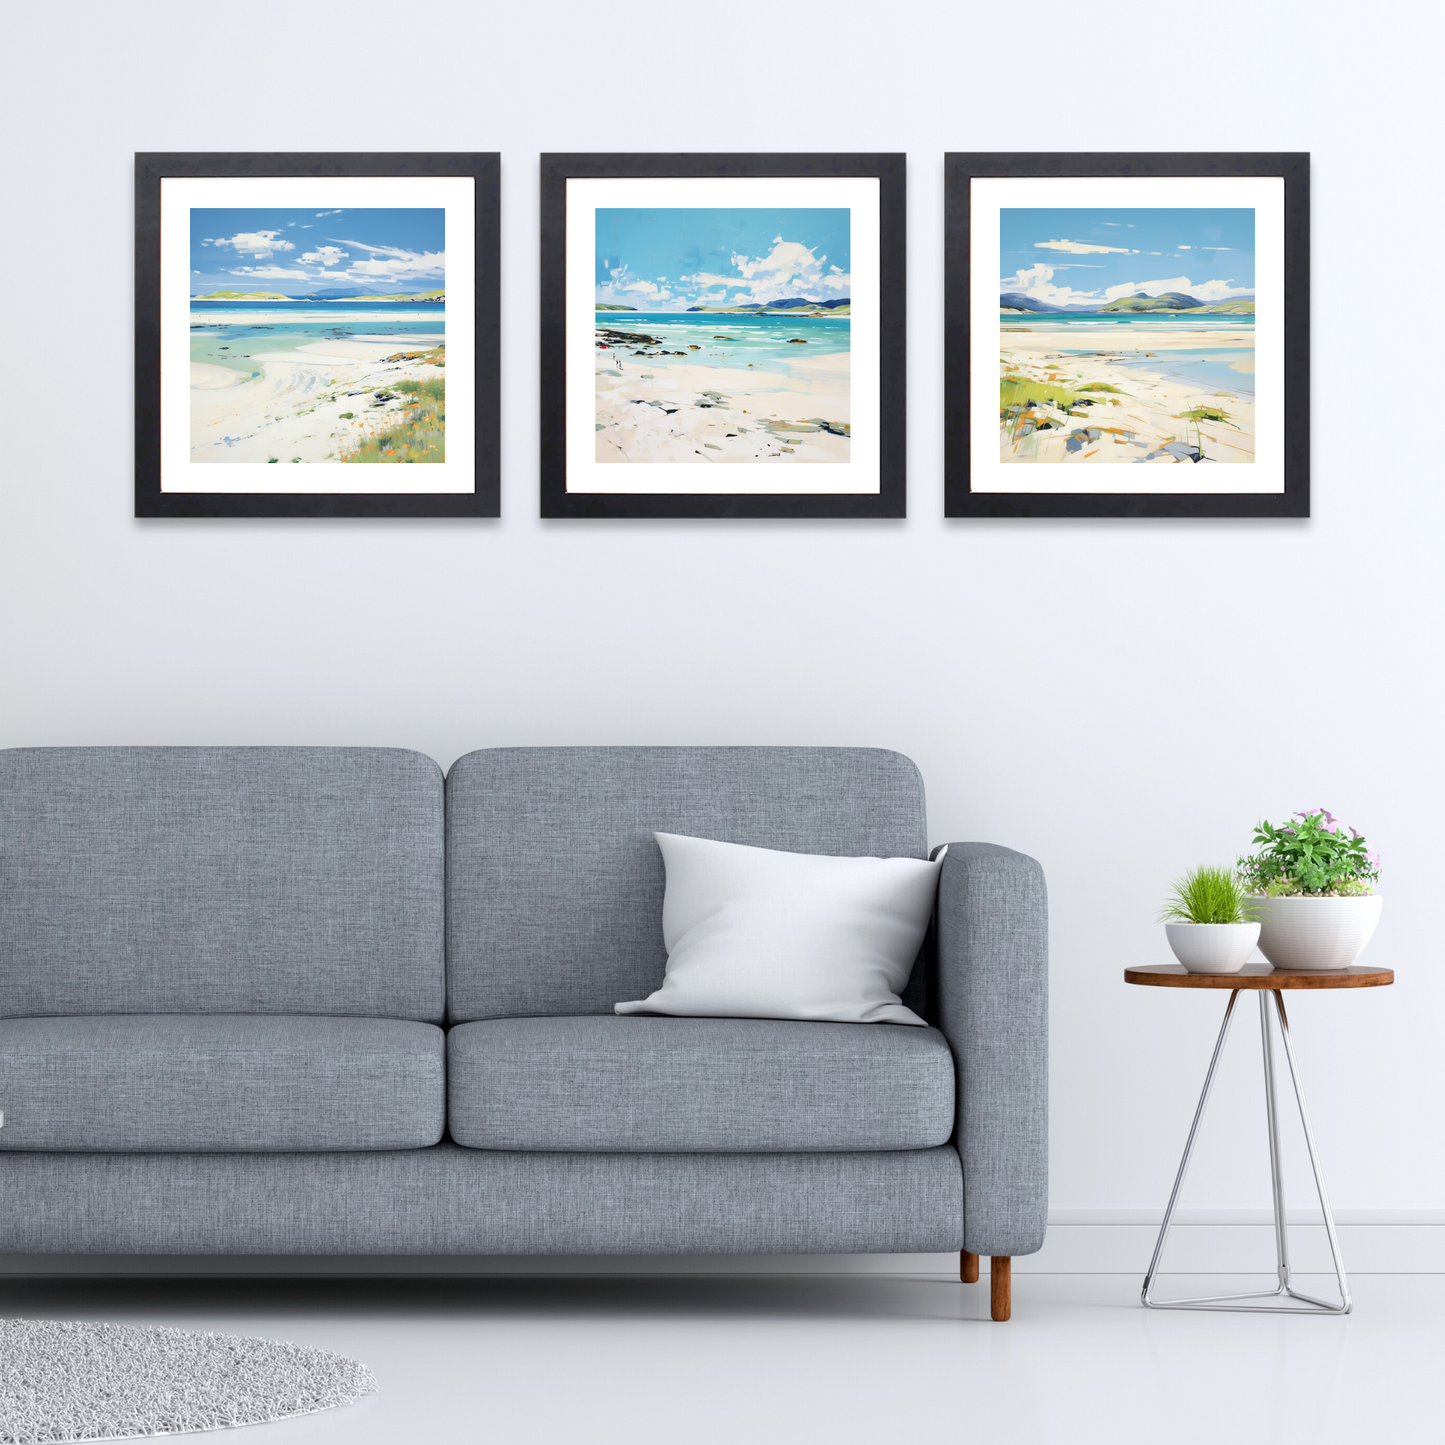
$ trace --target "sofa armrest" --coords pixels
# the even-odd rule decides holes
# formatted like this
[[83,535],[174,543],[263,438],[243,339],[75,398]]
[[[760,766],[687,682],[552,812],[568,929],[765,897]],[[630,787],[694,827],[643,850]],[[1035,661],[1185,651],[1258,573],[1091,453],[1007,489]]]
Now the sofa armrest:
[[955,1141],[962,1163],[964,1199],[964,1249],[976,1255],[1009,1256],[1035,1253],[1043,1244],[1047,1215],[1047,894],[1042,868],[1033,858],[1000,846],[981,843],[951,843],[941,869],[936,927],[937,967],[936,1016],[955,1056],[957,1087]]

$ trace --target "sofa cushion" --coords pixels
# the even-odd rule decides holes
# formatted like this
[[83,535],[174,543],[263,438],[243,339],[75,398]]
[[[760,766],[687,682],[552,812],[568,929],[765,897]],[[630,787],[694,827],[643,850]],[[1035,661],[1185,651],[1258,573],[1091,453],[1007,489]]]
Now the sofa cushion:
[[157,1151],[293,1151],[419,1148],[439,1142],[444,1124],[444,1037],[439,1027],[419,1022],[361,1018],[163,1014],[0,1019],[0,1150]]
[[[662,926],[664,869],[654,830],[799,853],[924,858],[927,846],[922,782],[915,764],[899,753],[866,748],[598,748],[495,749],[470,753],[453,763],[447,777],[447,929],[448,1019],[454,1023],[497,1017],[610,1013],[616,1001],[642,998],[662,985],[666,960]],[[920,1010],[924,970],[903,1001]]]
[[911,1150],[941,1145],[952,1135],[954,1108],[954,1061],[943,1035],[932,1028],[773,1020],[589,1016],[493,1020],[458,1025],[448,1033],[448,1126],[453,1141],[466,1147],[505,1150],[681,1152]]
[[744,1017],[924,1026],[925,1021],[899,1001],[933,913],[940,862],[908,858],[834,857],[784,852],[657,832],[666,870],[663,928],[668,954],[665,984],[646,999],[616,1002],[615,1012],[704,1017]]
[[7,1016],[177,1013],[326,1014],[441,1021],[444,1011],[442,778],[436,762],[416,752],[377,748],[118,748],[19,748],[0,752],[0,949],[5,985],[0,1007]]

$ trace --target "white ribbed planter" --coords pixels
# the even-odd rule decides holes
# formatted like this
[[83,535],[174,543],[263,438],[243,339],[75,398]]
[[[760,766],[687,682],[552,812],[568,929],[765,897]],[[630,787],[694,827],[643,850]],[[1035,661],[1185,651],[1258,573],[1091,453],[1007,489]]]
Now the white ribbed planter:
[[1357,897],[1251,897],[1249,901],[1257,910],[1262,925],[1258,946],[1273,967],[1300,970],[1337,970],[1349,967],[1363,950],[1378,925],[1383,901],[1380,893]]
[[1243,924],[1205,924],[1186,922],[1172,922],[1165,925],[1168,942],[1177,959],[1189,973],[1223,974],[1238,972],[1242,967],[1257,944],[1261,929],[1259,922]]

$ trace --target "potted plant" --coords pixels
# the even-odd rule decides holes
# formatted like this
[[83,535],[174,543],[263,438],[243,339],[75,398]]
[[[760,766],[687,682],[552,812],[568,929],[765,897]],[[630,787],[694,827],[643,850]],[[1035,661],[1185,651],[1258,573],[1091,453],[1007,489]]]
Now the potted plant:
[[1295,812],[1298,823],[1258,824],[1253,841],[1262,847],[1256,855],[1239,859],[1237,866],[1262,924],[1259,947],[1273,967],[1300,970],[1339,970],[1351,965],[1372,936],[1381,914],[1382,896],[1373,890],[1379,875],[1378,858],[1357,830],[1343,827],[1325,807]]
[[1160,920],[1165,923],[1169,944],[1179,962],[1191,973],[1225,974],[1239,971],[1258,942],[1261,929],[1239,877],[1230,869],[1205,865],[1192,870],[1173,884],[1173,893],[1161,911]]

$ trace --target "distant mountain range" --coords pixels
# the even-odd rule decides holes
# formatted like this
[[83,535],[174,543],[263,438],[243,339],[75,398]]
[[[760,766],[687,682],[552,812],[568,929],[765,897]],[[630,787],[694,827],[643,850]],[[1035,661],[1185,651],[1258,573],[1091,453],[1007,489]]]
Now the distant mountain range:
[[850,298],[841,298],[820,302],[799,297],[775,300],[764,305],[756,303],[729,307],[695,306],[687,308],[688,312],[718,314],[765,314],[770,311],[785,311],[791,315],[850,315]]
[[432,301],[444,299],[445,293],[444,288],[422,293],[399,294],[379,292],[372,288],[353,287],[324,288],[308,293],[295,299],[310,301],[326,301],[352,299],[364,299],[382,301]]
[[1253,314],[1254,309],[1254,293],[1232,297],[1228,302],[1216,304],[1206,303],[1184,293],[1166,292],[1153,297],[1142,291],[1107,303],[1075,304],[1063,307],[1041,302],[1022,293],[1000,294],[1000,308],[1031,313],[1088,313],[1186,311],[1213,313]]
[[[820,302],[811,301],[805,298],[790,298],[770,302],[765,305],[757,303],[732,307],[717,307],[698,305],[687,308],[688,313],[731,314],[760,314],[772,310],[785,310],[792,314],[813,315],[836,314],[845,315],[850,314],[850,298],[843,298]],[[610,303],[595,303],[595,310],[599,312],[629,312],[638,310],[634,307]]]
[[233,290],[223,290],[191,298],[195,300],[270,300],[293,301],[329,301],[355,299],[364,299],[378,301],[445,301],[445,290],[441,289],[423,293],[402,294],[380,293],[368,288],[352,287],[324,288],[301,296],[272,292],[241,292]]
[[1000,297],[1000,307],[1032,312],[1047,313],[1080,312],[1091,312],[1099,309],[1096,304],[1076,304],[1063,307],[1041,302],[1021,293],[1003,293]]

